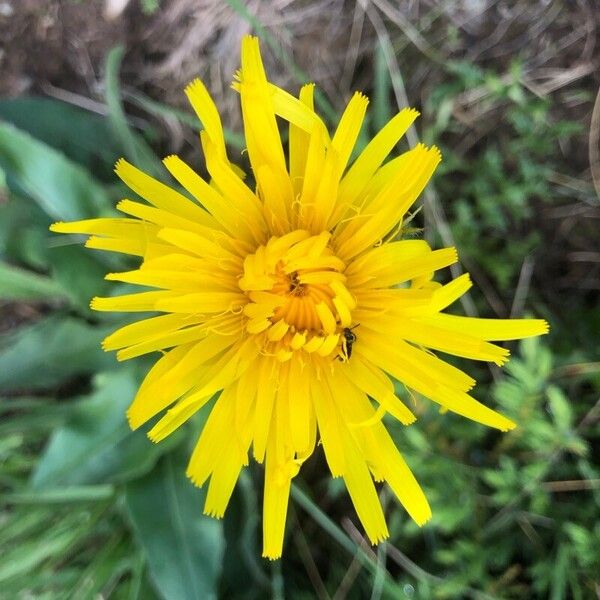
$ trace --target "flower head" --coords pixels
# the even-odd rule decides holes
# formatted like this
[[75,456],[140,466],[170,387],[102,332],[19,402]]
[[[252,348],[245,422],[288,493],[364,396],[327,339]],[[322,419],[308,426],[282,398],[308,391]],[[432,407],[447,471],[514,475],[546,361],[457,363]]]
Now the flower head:
[[[374,544],[389,535],[374,483],[385,480],[413,519],[421,526],[431,515],[426,498],[381,421],[386,413],[408,426],[416,417],[395,393],[393,379],[451,411],[505,432],[515,424],[468,395],[476,381],[435,355],[431,350],[502,365],[509,353],[488,340],[509,340],[546,333],[548,324],[540,320],[498,320],[470,318],[441,313],[472,286],[467,274],[443,286],[433,281],[434,272],[458,261],[455,248],[432,250],[425,241],[396,239],[408,212],[441,160],[438,148],[421,145],[383,163],[419,113],[409,108],[398,113],[352,162],[351,158],[369,100],[358,92],[350,100],[332,137],[313,107],[313,85],[305,85],[297,98],[267,81],[256,38],[247,37],[242,41],[241,68],[234,86],[240,96],[252,181],[229,161],[219,113],[201,81],[194,81],[185,91],[204,127],[201,137],[210,183],[175,155],[165,159],[163,164],[187,194],[165,185],[121,159],[115,173],[146,202],[124,199],[116,207],[127,216],[53,224],[53,232],[90,234],[87,247],[143,257],[137,270],[108,274],[108,279],[157,289],[92,300],[92,308],[102,311],[155,311],[162,314],[124,326],[105,339],[103,348],[116,351],[120,361],[157,351],[163,352],[144,380],[127,414],[134,429],[168,409],[148,433],[153,442],[161,441],[218,394],[186,471],[197,486],[209,481],[204,513],[222,517],[241,469],[248,464],[250,451],[265,468],[263,554],[271,559],[281,555],[291,481],[320,439],[331,474],[343,479],[368,537]],[[276,117],[289,123],[289,153],[286,159]]]

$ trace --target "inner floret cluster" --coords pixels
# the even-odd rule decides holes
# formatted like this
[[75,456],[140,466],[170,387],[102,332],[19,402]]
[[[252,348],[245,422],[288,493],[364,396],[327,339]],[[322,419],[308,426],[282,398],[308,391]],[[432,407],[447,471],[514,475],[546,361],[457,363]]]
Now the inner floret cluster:
[[307,230],[296,230],[282,236],[272,238],[244,259],[244,271],[239,283],[241,290],[248,296],[248,302],[242,311],[248,319],[244,327],[248,333],[260,335],[264,352],[274,356],[282,362],[289,360],[299,350],[325,357],[336,354],[341,348],[340,337],[344,329],[352,326],[352,312],[356,307],[356,301],[346,286],[345,263],[335,255],[329,244],[331,236],[327,231],[313,236]]

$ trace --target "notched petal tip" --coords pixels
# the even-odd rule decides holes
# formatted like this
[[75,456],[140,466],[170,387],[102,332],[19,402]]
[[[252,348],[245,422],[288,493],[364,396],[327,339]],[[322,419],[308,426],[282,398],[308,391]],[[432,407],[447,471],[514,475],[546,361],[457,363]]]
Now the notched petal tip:
[[429,151],[433,153],[436,157],[438,163],[442,161],[442,154],[440,149],[435,145],[434,145],[429,148]]
[[115,350],[115,346],[112,343],[112,341],[113,333],[105,338],[101,341],[101,347],[103,351],[108,352]]
[[414,522],[420,527],[422,527],[430,521],[432,517],[432,513],[430,508],[428,504],[427,507],[428,511],[424,512],[424,514],[417,517],[413,517]]
[[370,542],[372,546],[376,546],[381,543],[386,541],[390,536],[389,537],[389,533],[386,529],[386,531],[378,534],[376,536],[373,540],[369,538],[369,542]]
[[187,95],[194,93],[195,90],[199,88],[204,91],[205,87],[203,83],[200,78],[195,78],[187,84],[184,89],[184,93]]
[[370,100],[369,98],[364,92],[360,91],[354,91],[352,99],[349,101],[352,102],[352,100],[356,99],[355,102],[359,102],[359,101],[365,104],[365,106],[369,104]]
[[416,415],[411,411],[407,411],[409,412],[404,416],[402,421],[400,422],[405,426],[409,426],[415,423],[417,419]]
[[147,436],[150,441],[151,441],[156,444],[160,442],[162,438],[157,434],[152,432],[152,430],[147,433]]
[[64,232],[64,227],[67,223],[60,221],[58,222],[53,223],[49,226],[49,230],[53,232],[57,232],[60,233]]
[[203,509],[203,514],[209,517],[216,519],[223,519],[225,512],[225,508],[213,506],[209,504],[208,496]]
[[49,227],[50,232],[69,234],[89,235],[89,233],[85,232],[86,225],[88,225],[93,219],[87,220],[82,220],[67,222],[61,221],[52,223]]
[[502,355],[497,358],[497,359],[493,361],[497,366],[501,367],[505,365],[510,359],[510,351],[507,349],[503,348],[502,351],[503,349]]
[[135,411],[130,408],[126,411],[126,416],[129,427],[133,431],[137,430],[145,421],[140,419],[139,416],[135,414]]
[[281,552],[277,553],[270,553],[266,551],[263,550],[262,557],[272,562],[281,558]]
[[517,424],[511,420],[507,418],[507,422],[504,428],[501,428],[500,431],[507,432],[507,431],[511,431],[517,428]]
[[243,51],[245,45],[247,47],[252,45],[259,46],[259,37],[251,34],[245,34],[242,38],[242,51]]
[[203,486],[206,481],[206,479],[199,479],[194,473],[192,468],[188,465],[188,466],[185,473],[186,476],[194,486],[199,488],[203,487]]
[[126,348],[118,351],[117,351],[116,355],[115,355],[118,362],[124,362],[129,359],[135,357],[127,356],[126,353],[129,349],[130,348]]
[[116,161],[114,168],[114,172],[118,175],[121,176],[118,174],[124,170],[122,169],[126,169],[130,164],[123,156]]

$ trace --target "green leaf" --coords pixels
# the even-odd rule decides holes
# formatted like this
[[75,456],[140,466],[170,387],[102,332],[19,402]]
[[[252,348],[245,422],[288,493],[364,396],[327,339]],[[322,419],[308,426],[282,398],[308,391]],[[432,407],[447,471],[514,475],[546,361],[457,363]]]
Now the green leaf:
[[[91,251],[78,245],[56,245],[47,248],[47,257],[53,278],[62,288],[71,300],[84,314],[88,315],[92,312],[89,306],[91,298],[98,296],[108,295],[111,285],[105,278],[106,273],[112,269],[103,261],[105,257],[101,255],[99,251]],[[94,312],[95,318],[102,319],[104,315]],[[51,241],[64,242],[64,238],[57,238]]]
[[21,198],[14,194],[6,194],[7,202],[0,202],[0,255],[4,257],[10,262],[28,265],[38,270],[46,270],[48,265],[47,256],[46,256],[49,220],[46,214],[40,209],[38,205],[25,198]]
[[149,174],[157,176],[164,176],[164,170],[152,150],[141,136],[137,135],[130,127],[122,105],[119,78],[119,71],[124,52],[123,46],[119,45],[112,48],[108,54],[106,61],[106,100],[109,110],[109,120],[113,131],[123,148],[127,158]]
[[112,132],[107,118],[54,99],[38,97],[18,97],[20,98],[0,100],[0,118],[8,122],[42,142],[65,154],[68,158],[107,180],[114,180],[113,165],[121,155],[122,151]]
[[0,298],[4,300],[36,300],[47,301],[66,298],[67,294],[56,282],[46,277],[5,263],[0,261]]
[[152,579],[163,598],[171,600],[204,600],[216,597],[224,545],[222,523],[201,514],[206,491],[196,488],[185,476],[187,457],[180,453],[163,457],[154,471],[143,478],[128,484],[126,488],[126,503],[136,535],[144,550]]
[[52,218],[62,220],[74,220],[97,216],[109,208],[109,201],[104,191],[86,170],[68,160],[65,156],[49,146],[35,139],[28,134],[6,123],[0,123],[0,166],[6,173],[8,181],[31,197]]
[[171,436],[169,442],[157,445],[149,441],[142,431],[132,432],[127,423],[125,413],[134,396],[138,386],[138,381],[131,368],[124,367],[119,370],[103,374],[97,378],[98,388],[96,392],[76,405],[71,418],[64,426],[55,431],[33,473],[31,484],[34,489],[51,489],[59,487],[125,481],[141,475],[151,470],[159,456],[177,442],[180,436]]
[[[264,561],[260,561],[260,544],[259,540],[260,518],[260,510],[257,504],[257,495],[253,483],[251,475],[244,469],[241,473],[228,507],[227,517],[224,521],[224,534],[226,542],[226,551],[224,556],[222,584],[220,591],[222,596],[235,598],[256,597],[256,589],[259,585],[265,595],[270,587],[270,582],[264,571]],[[253,582],[252,590],[255,594],[249,593],[249,582]]]
[[101,340],[109,333],[112,328],[92,326],[75,318],[54,315],[29,326],[22,327],[14,332],[0,336],[0,391],[13,391],[23,389],[40,389],[55,385],[73,376],[85,374],[115,366],[117,360],[110,354],[103,352],[100,346]]
[[17,504],[36,504],[45,505],[54,504],[63,505],[66,503],[76,503],[94,501],[94,502],[101,501],[112,498],[115,491],[113,486],[109,485],[97,485],[89,486],[73,486],[63,487],[46,491],[30,491],[8,494],[4,494],[4,501],[8,503]]
[[373,97],[374,127],[377,132],[383,128],[392,116],[390,106],[390,101],[392,86],[391,76],[388,67],[385,54],[385,50],[382,46],[381,40],[375,48],[374,75],[374,90]]
[[560,388],[554,385],[549,385],[547,388],[546,393],[554,421],[560,431],[564,432],[570,430],[573,422],[573,414],[569,401]]

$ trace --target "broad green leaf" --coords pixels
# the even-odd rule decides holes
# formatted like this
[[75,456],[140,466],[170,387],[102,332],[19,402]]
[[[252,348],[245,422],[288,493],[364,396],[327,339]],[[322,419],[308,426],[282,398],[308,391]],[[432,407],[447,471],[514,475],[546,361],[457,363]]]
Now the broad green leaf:
[[[46,270],[48,265],[46,254],[49,218],[39,207],[28,199],[19,197],[15,194],[9,194],[6,189],[6,201],[0,202],[0,255],[10,262],[25,264],[39,270]],[[0,193],[4,194],[4,189]]]
[[[90,301],[93,297],[107,295],[112,285],[104,279],[107,272],[113,270],[103,261],[105,257],[98,252],[91,251],[78,245],[58,245],[47,247],[47,257],[53,278],[64,290],[73,303],[85,314],[92,312],[89,307]],[[50,241],[64,241],[63,237],[58,237],[49,232]],[[102,318],[101,313],[94,313],[96,318]]]
[[42,142],[65,154],[68,158],[107,180],[114,180],[113,165],[123,152],[111,130],[107,118],[55,99],[39,97],[20,97],[0,100],[0,118],[8,122]]
[[22,327],[13,332],[0,336],[0,390],[5,392],[26,389],[41,389],[55,385],[69,378],[116,366],[116,359],[110,354],[103,351],[100,346],[101,340],[113,329],[106,327],[95,327],[75,318],[54,315],[31,325]]
[[113,485],[88,485],[86,486],[72,486],[62,487],[45,491],[28,491],[10,494],[4,494],[5,501],[14,504],[64,505],[66,503],[97,502],[112,498],[115,492]]
[[67,295],[64,289],[54,281],[47,277],[39,275],[27,270],[12,266],[0,261],[0,299],[7,300],[36,300],[47,301],[61,299],[66,299]]
[[36,202],[51,218],[59,220],[73,220],[93,217],[109,209],[109,200],[103,189],[86,170],[70,161],[62,154],[49,146],[35,139],[28,134],[7,123],[0,123],[0,168],[4,170],[11,186],[23,191]]
[[74,408],[71,419],[62,427],[54,432],[32,475],[31,484],[34,489],[54,489],[59,487],[125,481],[150,471],[159,456],[180,439],[178,435],[170,436],[168,443],[154,444],[148,440],[142,431],[132,432],[126,420],[125,413],[134,396],[138,386],[138,380],[131,368],[122,367],[118,370],[102,374],[97,378],[98,390],[88,398],[81,400]]
[[144,550],[152,579],[163,598],[170,600],[206,600],[216,597],[224,545],[222,523],[202,514],[205,493],[203,489],[195,488],[185,475],[187,457],[182,452],[163,457],[155,470],[144,477],[128,484],[126,488],[126,503],[135,533]]
[[[256,597],[258,589],[262,589],[263,595],[270,589],[270,582],[263,570],[264,562],[260,560],[260,509],[257,505],[257,495],[250,475],[245,468],[241,473],[228,507],[227,517],[223,522],[226,545],[226,550],[224,555],[222,585],[220,591],[224,597],[241,598]],[[249,582],[254,583],[250,588]]]

